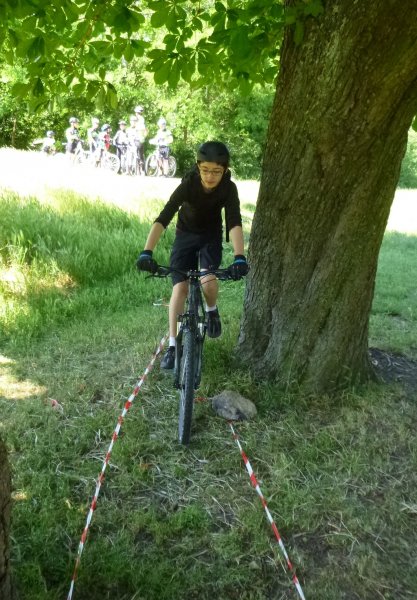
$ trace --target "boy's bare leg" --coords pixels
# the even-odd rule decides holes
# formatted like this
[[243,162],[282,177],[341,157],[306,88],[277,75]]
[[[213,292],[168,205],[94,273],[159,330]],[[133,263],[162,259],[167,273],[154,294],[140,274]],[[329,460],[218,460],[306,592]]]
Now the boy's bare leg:
[[178,315],[184,312],[185,301],[188,293],[188,285],[189,285],[187,281],[176,283],[173,287],[172,293],[169,306],[169,333],[170,337],[176,337],[177,333],[177,319]]
[[208,275],[201,278],[202,289],[206,300],[207,306],[212,307],[216,306],[217,302],[218,292],[218,283],[217,278],[213,275]]

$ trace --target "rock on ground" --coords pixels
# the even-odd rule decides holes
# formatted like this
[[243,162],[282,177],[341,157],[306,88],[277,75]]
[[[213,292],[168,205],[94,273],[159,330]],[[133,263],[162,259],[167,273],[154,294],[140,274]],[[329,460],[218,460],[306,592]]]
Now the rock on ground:
[[253,402],[242,396],[237,392],[229,390],[225,390],[211,399],[212,407],[218,416],[228,420],[247,420],[256,416],[257,412],[256,408]]

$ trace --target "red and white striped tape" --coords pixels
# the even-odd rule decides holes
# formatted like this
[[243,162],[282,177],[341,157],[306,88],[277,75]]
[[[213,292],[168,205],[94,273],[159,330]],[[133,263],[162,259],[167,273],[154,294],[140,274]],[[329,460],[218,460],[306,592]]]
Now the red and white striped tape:
[[143,383],[153,367],[157,357],[163,349],[169,335],[164,335],[149,364],[146,368],[141,378],[137,383],[135,388],[125,404],[112,436],[111,441],[104,460],[100,474],[98,478],[94,495],[87,518],[86,523],[81,538],[69,592],[66,600],[71,600],[83,550],[85,545],[89,527],[91,523],[94,511],[96,508],[98,498],[106,469],[109,462],[113,446],[119,435],[122,424],[127,413],[134,401]]
[[271,514],[268,508],[266,500],[261,490],[249,460],[244,451],[239,440],[239,438],[231,422],[229,420],[229,425],[231,429],[233,437],[238,445],[241,455],[250,478],[251,482],[257,493],[265,510],[267,517],[279,546],[280,549],[285,559],[287,567],[299,596],[301,600],[305,600],[304,594],[298,579],[296,575],[294,567],[290,560],[279,532]]

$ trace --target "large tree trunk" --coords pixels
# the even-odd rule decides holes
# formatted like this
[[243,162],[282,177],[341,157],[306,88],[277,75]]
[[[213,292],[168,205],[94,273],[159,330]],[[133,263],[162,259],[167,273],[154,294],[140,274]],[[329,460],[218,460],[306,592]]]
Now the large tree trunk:
[[11,600],[12,596],[12,591],[10,575],[9,546],[9,534],[11,506],[11,485],[9,465],[7,457],[7,450],[3,443],[0,439],[0,600]]
[[295,384],[309,391],[326,392],[355,381],[363,381],[371,372],[368,356],[368,320],[372,302],[378,255],[394,194],[407,141],[407,133],[417,108],[417,0],[374,0],[370,1],[328,0],[323,15],[307,22],[303,42],[296,46],[291,30],[286,32],[282,51],[280,72],[264,158],[263,172],[250,243],[251,270],[248,279],[239,343],[239,354],[258,376],[278,379],[285,384]]

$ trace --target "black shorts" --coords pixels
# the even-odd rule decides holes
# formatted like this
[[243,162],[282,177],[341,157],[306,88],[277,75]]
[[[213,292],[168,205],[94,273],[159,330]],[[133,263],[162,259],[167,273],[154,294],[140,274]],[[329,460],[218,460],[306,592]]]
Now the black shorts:
[[170,154],[170,147],[168,146],[159,146],[159,152],[160,156],[164,159],[168,159]]
[[[217,269],[220,265],[222,257],[222,233],[214,234],[197,234],[180,230],[177,228],[174,242],[171,253],[170,262],[171,267],[183,270],[212,269]],[[179,273],[172,273],[171,277],[173,285],[187,279]]]

